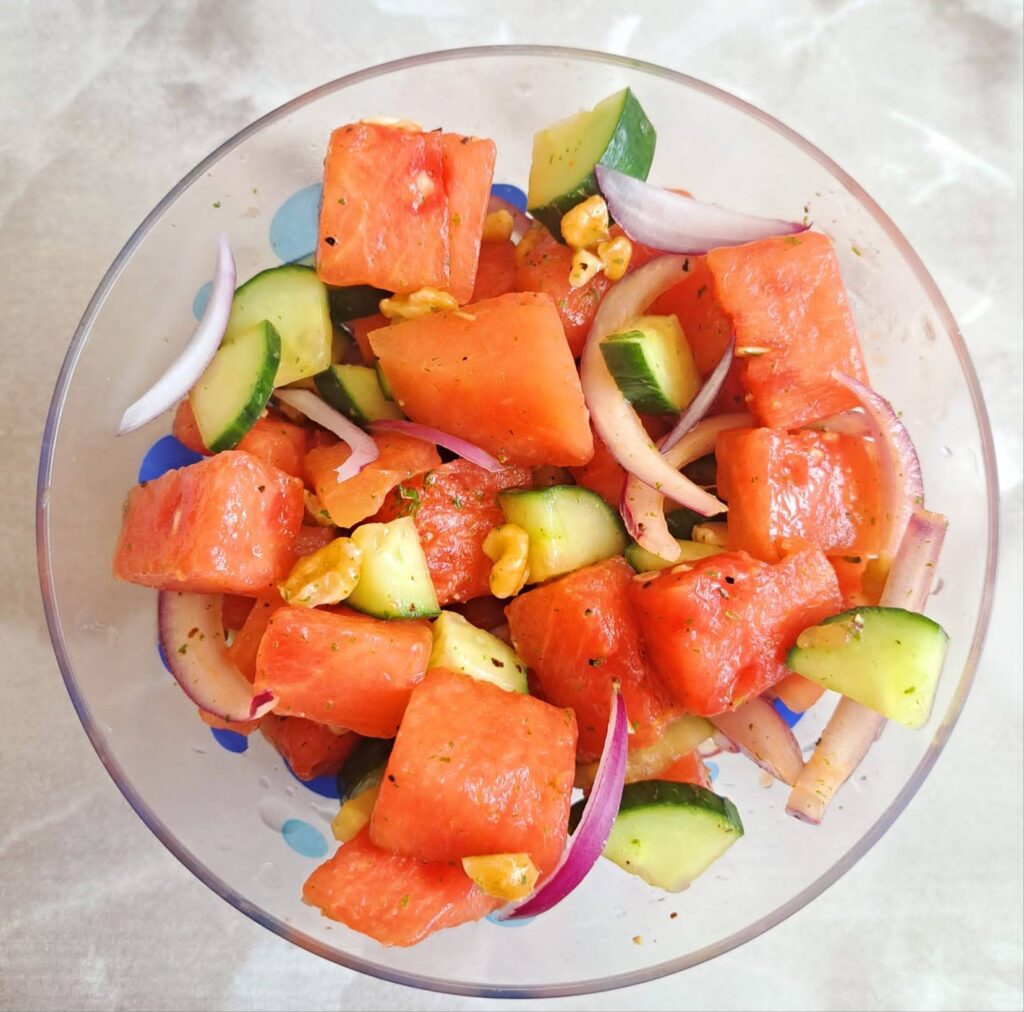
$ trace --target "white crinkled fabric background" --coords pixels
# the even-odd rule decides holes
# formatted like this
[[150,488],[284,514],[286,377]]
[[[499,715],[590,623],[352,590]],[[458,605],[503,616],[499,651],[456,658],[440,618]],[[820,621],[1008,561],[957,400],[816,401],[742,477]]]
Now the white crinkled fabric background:
[[5,0],[0,6],[0,284],[2,291],[0,414],[5,479],[0,486],[0,557],[3,561],[0,769],[0,1008],[491,1009],[507,1004],[417,992],[353,974],[295,948],[231,909],[181,867],[133,814],[93,754],[60,680],[43,623],[33,547],[34,480],[40,437],[54,379],[74,326],[112,257],[159,198],[204,155],[255,118],[314,85],[375,63],[428,50],[487,43],[557,43],[632,55],[703,78],[760,106],[819,145],[875,197],[922,255],[960,322],[985,389],[997,443],[1003,506],[1000,584],[989,638],[975,687],[951,741],[920,793],[882,841],[834,887],[784,924],[742,948],[676,977],[602,996],[517,1003],[521,1009],[1018,1009],[1022,1007],[1021,354],[1022,350],[1021,5],[1013,0],[789,0],[783,3],[642,0],[629,4],[524,0],[288,0],[180,0],[176,2]]

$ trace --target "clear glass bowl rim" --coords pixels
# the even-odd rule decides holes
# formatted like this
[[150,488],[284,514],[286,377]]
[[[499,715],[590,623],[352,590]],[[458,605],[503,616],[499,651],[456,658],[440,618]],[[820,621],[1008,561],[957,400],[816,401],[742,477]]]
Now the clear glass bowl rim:
[[[259,118],[223,143],[187,174],[161,199],[128,239],[101,280],[76,329],[57,379],[44,430],[37,481],[36,518],[37,559],[46,621],[60,671],[77,714],[99,758],[131,807],[166,848],[205,885],[248,917],[296,945],[347,968],[397,984],[464,996],[499,998],[551,998],[592,993],[636,985],[684,970],[742,945],[785,920],[830,887],[880,839],[918,791],[949,738],[971,688],[989,624],[995,584],[998,547],[998,486],[993,438],[978,378],[962,335],[938,287],[906,238],[862,187],[824,153],[793,130],[751,104],[694,77],[647,62],[598,51],[542,45],[492,45],[442,50],[403,58],[356,71],[304,93]],[[985,556],[985,580],[970,650],[952,703],[929,748],[898,795],[866,833],[827,872],[768,915],[732,935],[690,954],[628,973],[541,987],[514,988],[472,984],[397,971],[385,964],[357,958],[327,946],[262,910],[210,872],[199,858],[182,845],[130,783],[108,748],[77,686],[66,647],[51,576],[47,503],[56,434],[70,381],[94,321],[123,268],[139,244],[178,196],[223,156],[248,137],[295,110],[350,85],[417,66],[466,58],[502,58],[508,56],[527,56],[598,62],[643,71],[705,94],[747,114],[778,133],[834,174],[890,236],[929,298],[954,349],[969,392],[981,438],[986,490],[986,516],[989,533]]]

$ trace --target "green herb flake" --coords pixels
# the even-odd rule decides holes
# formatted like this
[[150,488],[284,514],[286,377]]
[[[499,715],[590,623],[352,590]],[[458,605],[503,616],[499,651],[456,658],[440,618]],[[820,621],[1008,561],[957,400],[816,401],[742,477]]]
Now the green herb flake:
[[212,207],[216,209],[218,209],[221,207],[221,203],[218,199],[218,201],[213,202]]
[[858,257],[862,256],[862,252],[858,246],[854,244],[851,244],[851,251]]
[[404,894],[399,901],[399,906],[404,909],[408,906],[411,898],[409,894]]
[[404,515],[415,516],[422,504],[419,494],[417,489],[405,486],[400,484],[397,488],[400,499],[405,501]]

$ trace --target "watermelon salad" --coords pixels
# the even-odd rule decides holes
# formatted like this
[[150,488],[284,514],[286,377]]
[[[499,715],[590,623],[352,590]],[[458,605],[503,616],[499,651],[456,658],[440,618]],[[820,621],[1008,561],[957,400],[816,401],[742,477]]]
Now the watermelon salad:
[[[831,238],[805,223],[754,217],[647,184],[657,133],[629,89],[535,134],[526,210],[492,195],[495,143],[399,120],[359,121],[333,130],[326,153],[315,265],[293,263],[266,270],[238,286],[228,237],[221,237],[211,298],[192,339],[169,371],[123,415],[123,433],[174,409],[173,435],[204,458],[130,489],[113,564],[117,578],[157,589],[160,644],[175,677],[207,725],[266,737],[299,778],[338,775],[337,851],[305,881],[304,899],[330,917],[387,945],[412,945],[436,931],[489,915],[510,920],[542,914],[580,887],[601,856],[658,890],[681,891],[744,836],[737,806],[712,790],[705,758],[721,747],[740,752],[790,789],[788,813],[816,824],[888,720],[917,729],[929,718],[948,636],[923,613],[947,521],[925,509],[918,456],[894,409],[871,388]],[[820,740],[806,757],[782,715],[833,708]]]

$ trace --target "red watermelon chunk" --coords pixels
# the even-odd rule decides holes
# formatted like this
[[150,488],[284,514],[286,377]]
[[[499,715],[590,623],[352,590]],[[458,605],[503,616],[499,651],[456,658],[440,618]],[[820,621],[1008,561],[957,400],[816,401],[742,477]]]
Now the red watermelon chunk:
[[283,717],[270,713],[264,716],[260,728],[264,736],[284,758],[295,776],[304,781],[310,780],[320,776],[336,774],[354,749],[359,740],[358,736],[350,732],[338,734],[326,725],[300,717]]
[[294,545],[304,514],[302,482],[245,452],[227,451],[133,487],[129,493],[114,561],[115,577],[163,590],[253,595],[287,576],[294,559]]
[[371,821],[371,839],[381,848],[423,861],[459,861],[462,857],[501,853],[528,853],[542,873],[553,869],[564,849],[575,766],[576,721],[571,711],[443,669],[433,669],[414,690],[392,752]]
[[449,290],[460,304],[471,301],[480,256],[483,224],[487,211],[497,147],[492,140],[445,133],[442,138],[444,181],[448,204]]
[[440,606],[489,595],[489,579],[492,562],[483,552],[483,543],[490,531],[504,523],[504,516],[497,499],[497,492],[510,488],[531,486],[531,470],[512,466],[493,474],[466,460],[457,460],[439,466],[405,481],[392,492],[374,519],[383,523],[409,514],[415,523]]
[[531,293],[511,293],[464,307],[463,311],[434,313],[372,332],[369,339],[398,403],[411,419],[476,443],[501,461],[529,466],[586,464],[593,455],[593,440],[578,374],[567,347],[558,314],[549,296]]
[[820,233],[806,232],[799,235],[768,238],[740,246],[715,249],[708,253],[706,260],[718,306],[732,322],[739,355],[743,355],[740,374],[750,407],[763,425],[781,429],[796,428],[856,406],[853,394],[829,376],[833,368],[867,382],[861,349],[831,239]]
[[269,690],[277,697],[276,714],[297,716],[350,729],[365,736],[386,738],[395,735],[413,689],[425,673],[432,644],[430,624],[422,621],[383,621],[342,608],[327,610],[287,606],[274,611],[261,640],[256,663],[255,691]]
[[840,611],[841,599],[837,578],[826,557],[814,548],[793,553],[774,566],[753,559],[744,552],[731,552],[705,558],[691,566],[680,565],[649,578],[632,580],[629,592],[644,641],[655,665],[678,702],[691,712],[708,717],[737,707],[752,696],[759,695],[789,673],[783,661],[801,631]]
[[880,513],[879,478],[874,446],[860,437],[809,430],[788,432],[762,428],[742,428],[721,432],[716,447],[718,492],[728,501],[728,548],[745,551],[765,561],[778,561],[792,543],[808,543],[828,554],[877,554],[879,549]]
[[320,909],[324,915],[376,940],[385,946],[412,946],[437,931],[480,919],[503,902],[486,895],[468,877],[459,863],[425,863],[381,849],[371,842],[368,829],[364,829],[353,839],[339,848],[334,856],[314,871],[304,885],[303,894],[305,901]]
[[645,747],[658,739],[667,722],[680,714],[642,650],[638,628],[627,594],[634,570],[619,556],[574,572],[517,596],[506,609],[511,637],[518,654],[537,676],[543,697],[555,705],[574,709],[579,727],[578,758],[581,762],[594,761],[601,753],[609,719],[613,680],[619,682],[633,732],[628,740],[631,748]]

